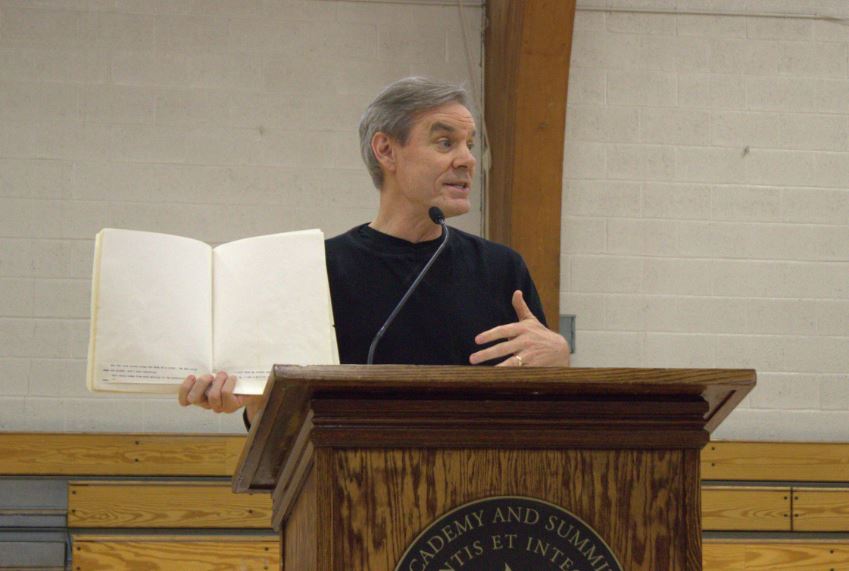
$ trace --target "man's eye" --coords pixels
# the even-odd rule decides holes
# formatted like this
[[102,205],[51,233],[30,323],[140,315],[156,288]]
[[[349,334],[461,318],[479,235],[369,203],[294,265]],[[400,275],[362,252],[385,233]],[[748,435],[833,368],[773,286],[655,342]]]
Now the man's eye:
[[447,149],[451,148],[452,144],[450,140],[446,139],[441,139],[437,141],[437,144],[441,147],[445,149]]

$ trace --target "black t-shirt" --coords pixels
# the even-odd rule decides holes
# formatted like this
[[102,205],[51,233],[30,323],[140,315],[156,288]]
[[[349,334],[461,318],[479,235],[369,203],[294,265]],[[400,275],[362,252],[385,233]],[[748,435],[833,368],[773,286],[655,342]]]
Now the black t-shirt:
[[[422,364],[467,365],[470,354],[481,349],[474,341],[476,335],[495,326],[515,322],[517,318],[511,302],[513,292],[519,288],[532,312],[545,324],[545,319],[538,294],[521,256],[509,248],[456,229],[451,228],[447,246],[385,333],[375,352],[375,364]],[[326,259],[341,363],[361,364],[366,362],[369,346],[374,336],[443,239],[414,243],[381,233],[364,224],[326,241]]]

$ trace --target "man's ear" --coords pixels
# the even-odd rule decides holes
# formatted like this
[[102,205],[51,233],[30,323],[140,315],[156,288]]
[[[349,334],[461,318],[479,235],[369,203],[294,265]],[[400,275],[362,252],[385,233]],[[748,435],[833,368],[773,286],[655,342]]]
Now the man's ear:
[[395,140],[388,135],[382,132],[376,132],[372,138],[371,143],[371,147],[375,157],[384,170],[390,172],[394,172],[396,163],[396,147]]

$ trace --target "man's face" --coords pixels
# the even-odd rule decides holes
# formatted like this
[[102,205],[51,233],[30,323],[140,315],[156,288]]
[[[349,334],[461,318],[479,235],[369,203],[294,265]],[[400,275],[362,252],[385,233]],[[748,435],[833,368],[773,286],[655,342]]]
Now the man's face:
[[425,212],[432,206],[438,206],[447,217],[463,214],[470,210],[470,195],[476,160],[471,151],[475,133],[475,122],[469,110],[460,103],[450,103],[422,113],[415,121],[406,144],[397,146],[395,178],[399,190],[405,201],[415,208],[421,207]]

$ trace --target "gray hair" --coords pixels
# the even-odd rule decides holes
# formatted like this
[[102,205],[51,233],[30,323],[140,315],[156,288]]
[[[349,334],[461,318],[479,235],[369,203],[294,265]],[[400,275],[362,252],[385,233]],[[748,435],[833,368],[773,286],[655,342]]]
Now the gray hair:
[[375,186],[380,190],[384,181],[383,172],[371,146],[371,142],[375,134],[379,132],[385,133],[402,144],[406,144],[415,119],[421,113],[455,101],[469,108],[469,94],[462,86],[421,77],[409,77],[397,81],[385,87],[368,107],[361,118],[359,128],[361,154]]

